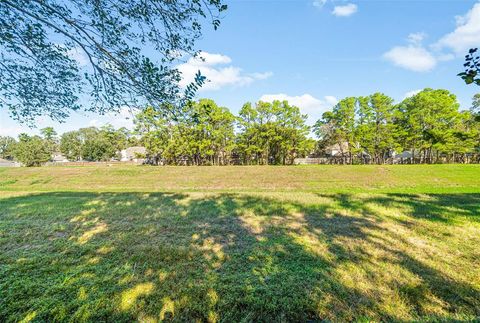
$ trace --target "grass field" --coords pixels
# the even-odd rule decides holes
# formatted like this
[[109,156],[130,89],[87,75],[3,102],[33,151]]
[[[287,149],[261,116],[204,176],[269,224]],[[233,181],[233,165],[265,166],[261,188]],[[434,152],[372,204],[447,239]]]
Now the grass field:
[[357,166],[243,167],[157,167],[123,166],[16,168],[0,168],[0,321],[201,321],[247,322],[300,321],[425,321],[480,320],[480,165],[427,165],[423,166]]

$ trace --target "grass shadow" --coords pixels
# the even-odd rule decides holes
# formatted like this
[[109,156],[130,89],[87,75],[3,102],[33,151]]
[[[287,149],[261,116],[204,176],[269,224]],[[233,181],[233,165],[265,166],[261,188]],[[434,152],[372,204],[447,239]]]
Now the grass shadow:
[[480,252],[474,246],[480,242],[478,221],[480,204],[480,194],[448,194],[426,195],[389,194],[361,196],[346,194],[316,194],[304,200],[296,200],[287,196],[268,195],[185,193],[91,193],[56,192],[0,199],[0,320],[9,322],[28,318],[41,321],[147,320],[202,321],[338,321],[367,319],[382,320],[470,319],[480,316],[479,264]]

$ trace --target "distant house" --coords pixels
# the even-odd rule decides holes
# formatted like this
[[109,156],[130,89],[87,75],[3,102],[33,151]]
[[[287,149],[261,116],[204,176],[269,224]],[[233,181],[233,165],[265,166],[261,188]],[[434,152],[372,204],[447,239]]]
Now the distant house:
[[396,154],[394,156],[395,159],[403,159],[412,158],[413,156],[411,152],[409,151],[403,151],[402,153]]
[[144,159],[146,155],[146,148],[141,146],[135,146],[133,147],[129,147],[125,149],[120,151],[120,161],[127,161],[142,162]]
[[59,152],[55,152],[57,153],[52,154],[52,162],[55,163],[65,163],[70,161],[64,156],[64,155]]
[[10,160],[8,160],[0,158],[0,167],[20,167],[21,165],[20,163]]
[[325,148],[324,150],[326,155],[331,156],[339,156],[343,154],[341,153],[345,153],[348,152],[348,142],[343,142],[340,144],[334,144]]
[[411,151],[403,151],[402,153],[396,154],[394,152],[393,157],[393,163],[400,163],[411,162],[413,155]]

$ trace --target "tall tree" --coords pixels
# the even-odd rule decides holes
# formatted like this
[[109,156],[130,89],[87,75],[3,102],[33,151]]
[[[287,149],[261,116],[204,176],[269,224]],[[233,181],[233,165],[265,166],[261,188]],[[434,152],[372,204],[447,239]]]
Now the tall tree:
[[184,163],[191,163],[195,165],[215,164],[220,165],[228,163],[234,143],[234,117],[226,108],[218,106],[213,100],[202,99],[196,102],[189,102],[184,108],[183,117],[174,122],[168,121],[156,110],[149,108],[138,114],[135,119],[135,131],[141,136],[141,141],[147,149],[147,158],[152,164],[165,163],[175,164]]
[[242,156],[242,162],[248,165],[259,162],[258,157],[262,151],[260,139],[260,134],[257,130],[258,126],[258,115],[259,113],[255,107],[250,103],[245,103],[242,107],[237,118],[237,125],[239,129],[239,133],[236,138],[236,149]]
[[322,119],[317,122],[315,129],[316,134],[331,145],[334,144],[338,147],[343,159],[343,163],[347,163],[347,159],[351,162],[353,162],[353,155],[357,149],[355,114],[356,112],[357,98],[353,97],[349,97],[339,101],[333,108],[332,111],[327,112],[322,115]]
[[150,106],[149,106],[136,115],[134,121],[135,128],[134,129],[135,134],[140,135],[140,143],[145,147],[147,152],[146,159],[148,163],[157,165],[160,162],[166,157],[165,153],[172,135],[170,127],[166,119],[162,117],[161,113]]
[[188,121],[191,132],[190,148],[194,156],[195,164],[201,164],[206,162],[210,164],[220,165],[228,163],[229,156],[233,148],[234,128],[234,117],[227,108],[218,106],[213,100],[203,99],[189,105],[189,119]]
[[46,127],[39,130],[48,147],[50,154],[52,154],[58,151],[59,145],[57,134],[53,127]]
[[77,161],[82,159],[82,149],[83,143],[81,135],[79,131],[69,131],[71,132],[66,132],[61,136],[60,143],[60,150],[67,159],[71,161]]
[[41,137],[37,136],[30,136],[26,134],[19,134],[19,140],[15,147],[14,154],[15,159],[19,161],[24,165],[28,167],[35,166],[40,166],[47,162],[51,159],[51,155],[47,144]]
[[291,105],[287,101],[259,102],[254,105],[246,103],[239,112],[238,125],[240,132],[237,137],[237,151],[242,157],[244,163],[269,164],[283,164],[292,163],[295,157],[304,156],[313,150],[314,143],[306,137],[310,129],[305,123],[307,116],[301,114],[299,108]]
[[359,99],[359,122],[357,136],[356,136],[361,148],[372,156],[374,162],[379,163],[384,163],[386,158],[389,157],[398,146],[397,141],[397,130],[394,123],[395,107],[393,104],[393,99],[382,93],[375,93],[366,98]]
[[165,109],[164,102],[178,102],[184,97],[189,98],[204,81],[204,77],[198,74],[194,82],[182,93],[178,85],[180,74],[175,67],[177,58],[187,55],[197,54],[195,43],[202,33],[202,24],[205,20],[210,21],[215,29],[219,26],[221,13],[228,7],[219,0],[148,0],[144,1],[124,0],[101,1],[91,0],[1,0],[0,5],[0,68],[0,108],[7,108],[15,119],[31,122],[36,116],[47,115],[54,119],[62,120],[73,110],[81,109],[78,99],[81,94],[90,96],[92,104],[88,109],[103,112],[110,110],[116,111],[124,105],[138,107],[146,102],[158,109]]
[[14,154],[15,148],[17,142],[16,141],[13,137],[5,136],[0,136],[0,158],[10,160],[14,158]]
[[417,151],[422,162],[430,162],[436,157],[433,152],[446,152],[446,147],[450,145],[454,137],[454,132],[460,120],[459,110],[459,105],[455,96],[446,90],[441,90],[425,89],[414,96],[404,100],[399,108],[403,112],[404,120],[400,123],[406,128],[404,144],[412,149],[414,156]]
[[117,157],[119,151],[126,147],[126,143],[127,139],[122,131],[115,130],[111,125],[107,125],[99,129],[95,127],[83,128],[76,131],[67,132],[62,135],[60,143],[60,151],[70,160],[75,161],[79,160],[96,161],[107,161]]

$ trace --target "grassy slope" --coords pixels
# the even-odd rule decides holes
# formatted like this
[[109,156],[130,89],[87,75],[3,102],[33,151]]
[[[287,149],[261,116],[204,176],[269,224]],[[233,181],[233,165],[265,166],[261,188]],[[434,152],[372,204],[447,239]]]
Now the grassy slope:
[[0,191],[113,191],[118,192],[191,191],[277,191],[332,192],[409,192],[413,193],[456,192],[480,192],[480,165],[441,165],[395,166],[286,166],[242,167],[238,166],[226,167],[159,167],[125,166],[62,167],[24,168],[0,168]]
[[0,321],[28,319],[51,321],[71,320],[82,321],[107,319],[117,321],[172,319],[182,321],[199,320],[206,321],[339,320],[366,319],[387,320],[474,319],[480,315],[480,167],[469,165],[455,166],[329,167],[193,167],[189,168],[115,167],[92,167],[21,169],[0,169]]

